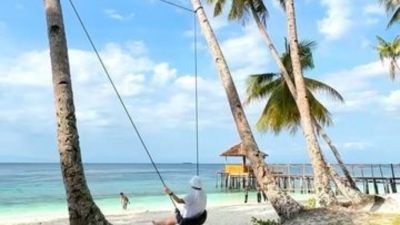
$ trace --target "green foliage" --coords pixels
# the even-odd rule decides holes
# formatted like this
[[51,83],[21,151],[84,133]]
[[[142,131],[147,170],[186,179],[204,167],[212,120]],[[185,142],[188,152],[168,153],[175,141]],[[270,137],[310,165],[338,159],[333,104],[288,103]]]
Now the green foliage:
[[[228,18],[229,21],[241,20],[244,24],[247,20],[247,18],[250,14],[257,18],[259,21],[265,25],[266,19],[268,16],[268,11],[263,1],[264,0],[232,0],[231,7],[229,11]],[[218,16],[222,14],[223,9],[226,3],[226,0],[207,0],[207,3],[214,4],[214,16]]]
[[377,51],[382,62],[384,62],[384,60],[388,60],[389,64],[389,72],[391,80],[395,80],[396,72],[400,71],[400,68],[397,62],[397,61],[400,56],[400,36],[396,37],[392,42],[384,40],[381,36],[377,36],[378,44],[376,48]]
[[[250,75],[247,81],[247,92],[248,96],[246,102],[249,103],[255,100],[268,100],[256,125],[258,131],[266,132],[270,130],[276,134],[280,133],[283,129],[288,129],[291,133],[295,133],[301,124],[300,114],[295,101],[286,83],[282,78],[281,73],[266,73],[260,74]],[[321,92],[326,93],[330,97],[341,102],[343,101],[342,96],[333,88],[328,85],[316,80],[304,77],[307,90],[307,96],[309,100],[312,116],[323,126],[330,125],[332,122],[329,111],[316,99],[313,92]],[[316,44],[311,41],[302,41],[299,46],[301,63],[304,70],[315,68],[312,56],[312,49]],[[294,79],[290,56],[290,48],[286,45],[286,52],[282,54],[281,58],[292,80]]]
[[307,209],[312,209],[316,207],[316,198],[312,197],[313,198],[309,198],[307,201],[307,202],[305,206]]
[[254,217],[252,217],[251,221],[253,225],[278,225],[282,224],[273,220],[269,220],[265,221],[260,219],[258,219]]
[[387,27],[389,27],[400,21],[400,1],[396,0],[379,0],[381,4],[383,4],[385,8],[388,13],[393,13],[389,22],[388,23]]

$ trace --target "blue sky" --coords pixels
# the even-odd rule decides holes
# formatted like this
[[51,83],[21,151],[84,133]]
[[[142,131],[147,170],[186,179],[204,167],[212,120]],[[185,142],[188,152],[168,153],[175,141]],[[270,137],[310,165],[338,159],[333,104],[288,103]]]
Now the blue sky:
[[[94,6],[91,1],[76,1],[76,4],[106,63],[156,162],[180,162],[195,161],[193,43],[193,16],[186,12],[169,6],[155,0],[98,0]],[[391,82],[373,47],[377,33],[391,40],[395,35],[398,25],[386,31],[387,16],[376,0],[297,0],[297,10],[300,39],[314,40],[319,44],[314,54],[316,68],[306,75],[326,82],[341,92],[346,100],[345,104],[334,103],[320,95],[332,113],[334,125],[327,130],[341,151],[346,162],[392,162],[399,163],[400,97],[399,81]],[[42,0],[3,0],[0,9],[0,113],[0,162],[58,162],[58,153],[56,147],[55,120],[45,18]],[[131,128],[84,35],[67,1],[62,1],[68,42],[82,154],[84,162],[149,162]],[[199,77],[200,137],[201,162],[216,163],[225,161],[218,156],[220,152],[239,142],[227,101],[205,42],[200,34],[199,39]],[[246,25],[227,22],[226,17],[212,18],[210,7],[205,7],[230,67],[242,99],[245,95],[244,80],[248,74],[277,70],[251,19]],[[309,162],[301,131],[294,136],[285,132],[278,136],[259,133],[253,128],[264,102],[247,106],[246,111],[260,148],[269,154],[268,162]],[[275,3],[268,1],[269,12],[268,29],[278,48],[282,51],[286,28],[285,16]],[[180,4],[190,7],[189,1],[175,0]],[[331,155],[321,143],[330,162]]]

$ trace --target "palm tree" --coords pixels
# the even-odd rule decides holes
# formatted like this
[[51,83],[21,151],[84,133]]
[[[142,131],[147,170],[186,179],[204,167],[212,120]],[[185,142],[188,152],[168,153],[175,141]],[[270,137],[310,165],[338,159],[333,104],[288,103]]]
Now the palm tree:
[[331,189],[329,185],[329,175],[331,175],[341,192],[350,199],[353,203],[358,204],[368,201],[373,200],[362,193],[357,189],[343,183],[338,177],[332,168],[329,168],[323,156],[316,136],[315,127],[315,121],[311,113],[311,109],[308,95],[302,68],[301,61],[296,22],[295,7],[293,0],[280,0],[281,3],[284,3],[288,22],[288,32],[290,51],[290,56],[292,64],[294,78],[297,94],[296,102],[299,110],[304,135],[306,139],[310,156],[314,171],[314,185],[316,189],[319,203],[323,205],[328,205],[336,200],[331,196]]
[[[291,133],[295,133],[301,125],[300,122],[300,115],[296,103],[280,73],[265,73],[252,75],[247,79],[247,89],[248,97],[246,102],[249,103],[255,100],[263,100],[267,97],[267,103],[256,125],[257,129],[263,132],[271,130],[276,134],[280,133],[284,129],[288,129]],[[305,78],[307,89],[307,93],[310,99],[310,104],[313,116],[321,125],[330,125],[332,122],[329,111],[316,99],[313,93],[315,91],[322,91],[329,93],[330,97],[343,102],[342,96],[334,89],[326,84],[310,78]],[[312,68],[314,67],[312,58],[311,49],[316,43],[304,41],[300,43],[300,50],[303,54],[302,61],[303,69]],[[292,69],[289,50],[286,44],[286,52],[282,54],[281,59],[290,75],[291,79],[293,79]]]
[[[288,129],[291,133],[295,133],[301,125],[299,112],[296,103],[280,73],[267,73],[263,74],[258,74],[249,76],[247,92],[248,94],[247,103],[256,100],[263,100],[267,97],[267,103],[256,125],[258,130],[264,132],[271,130],[277,135],[283,129]],[[321,91],[327,93],[330,97],[343,103],[343,97],[333,88],[323,83],[309,78],[305,78],[306,85],[312,113],[315,120],[315,127],[317,132],[326,142],[331,149],[338,163],[350,185],[357,188],[353,179],[351,178],[350,173],[345,166],[339,152],[321,126],[330,125],[332,122],[329,111],[314,97],[312,91]],[[314,64],[312,54],[312,50],[315,45],[315,42],[304,41],[299,44],[301,58],[302,70],[314,69]],[[285,51],[280,58],[293,80],[293,72],[290,56],[290,50],[285,38]]]
[[[246,19],[245,15],[250,12],[258,27],[266,44],[270,50],[273,57],[276,62],[287,85],[292,95],[296,100],[296,104],[299,108],[304,134],[308,145],[309,153],[314,170],[314,185],[316,190],[318,202],[322,206],[337,202],[330,187],[329,182],[330,178],[327,164],[324,159],[315,134],[310,112],[310,108],[305,94],[304,81],[301,84],[295,75],[295,83],[294,83],[280,58],[280,57],[265,28],[265,20],[268,14],[268,12],[262,0],[237,0],[232,2],[232,4],[228,19],[232,20],[234,19],[239,20]],[[225,0],[207,0],[215,3],[214,14],[219,15],[225,3]],[[298,69],[302,69],[297,66],[292,66],[298,75]],[[285,0],[279,0],[282,6],[286,4]],[[293,35],[288,37],[293,39]],[[297,61],[292,59],[295,63]]]
[[52,69],[55,104],[57,120],[57,133],[58,147],[62,174],[67,197],[70,224],[77,225],[106,225],[110,224],[94,202],[86,182],[83,165],[82,164],[80,151],[78,131],[77,130],[71,82],[67,46],[61,9],[60,0],[44,0],[48,29],[48,34]]
[[389,21],[387,27],[389,27],[393,25],[395,23],[399,21],[400,21],[400,1],[398,0],[379,0],[380,3],[384,5],[387,12],[389,13],[393,13],[390,20]]
[[386,41],[382,38],[383,37],[377,36],[378,41],[378,45],[376,48],[383,64],[386,59],[389,63],[389,71],[390,79],[393,80],[395,79],[397,72],[400,72],[400,68],[398,64],[397,60],[400,56],[400,36],[398,36],[392,41],[394,42]]
[[[270,51],[273,58],[277,64],[282,75],[287,83],[289,89],[293,96],[296,96],[296,90],[292,81],[285,67],[280,58],[280,55],[277,50],[269,34],[266,29],[266,20],[268,16],[268,11],[263,1],[264,0],[233,0],[232,2],[230,11],[228,16],[228,20],[234,21],[235,20],[243,21],[245,25],[245,23],[249,14],[253,17],[264,41]],[[227,0],[207,0],[208,3],[214,3],[214,16],[220,16]]]
[[240,137],[246,151],[246,157],[251,161],[251,165],[257,179],[259,185],[264,189],[272,205],[282,220],[289,218],[303,209],[303,207],[291,197],[277,186],[273,177],[266,166],[253,135],[246,117],[236,88],[230,73],[230,71],[220,47],[202,6],[200,0],[191,0],[193,8],[197,15],[202,30],[211,52],[227,95],[228,100],[233,117]]

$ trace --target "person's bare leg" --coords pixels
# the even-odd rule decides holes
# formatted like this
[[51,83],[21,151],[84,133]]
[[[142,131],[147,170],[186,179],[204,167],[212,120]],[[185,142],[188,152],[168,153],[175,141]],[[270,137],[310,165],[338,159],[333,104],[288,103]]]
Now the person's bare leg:
[[177,223],[176,218],[172,216],[170,217],[169,217],[161,221],[155,222],[157,221],[153,221],[151,222],[155,225],[176,225]]

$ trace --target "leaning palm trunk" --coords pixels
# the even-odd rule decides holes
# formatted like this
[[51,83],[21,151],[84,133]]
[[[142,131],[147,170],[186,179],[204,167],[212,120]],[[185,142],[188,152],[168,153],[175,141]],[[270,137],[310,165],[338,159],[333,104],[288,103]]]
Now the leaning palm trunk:
[[299,111],[304,134],[308,147],[309,153],[313,167],[314,175],[314,186],[316,191],[318,203],[322,206],[330,205],[337,202],[332,192],[330,185],[330,179],[327,164],[322,154],[314,129],[313,121],[311,116],[309,103],[307,98],[305,85],[300,61],[295,16],[293,0],[287,0],[285,2],[288,21],[288,33],[290,48],[290,52],[296,89],[297,95],[296,101]]
[[253,4],[250,4],[250,8],[252,13],[253,18],[255,21],[263,39],[270,51],[273,58],[277,64],[281,73],[281,75],[285,81],[289,89],[289,90],[296,100],[297,96],[297,95],[295,87],[281,59],[279,54],[268,33],[265,28],[264,24],[261,21],[257,14]]
[[236,89],[227,64],[224,57],[214,33],[209,23],[206,15],[201,5],[200,0],[191,0],[193,6],[200,22],[200,25],[206,40],[211,51],[221,79],[227,95],[233,117],[244,148],[246,149],[246,156],[250,161],[257,180],[262,189],[266,190],[266,193],[273,207],[282,220],[289,218],[295,214],[302,210],[302,206],[286,193],[277,187],[275,180],[266,165],[253,136]]
[[314,119],[316,131],[324,140],[331,150],[335,157],[338,163],[338,164],[342,171],[347,181],[351,188],[354,188],[355,190],[359,190],[351,176],[349,171],[346,167],[344,163],[338,150],[321,125],[315,120]]
[[[294,97],[294,99],[297,99],[297,93],[294,85],[284,65],[283,64],[278,52],[271,39],[263,24],[257,14],[253,4],[250,4],[250,8],[252,13],[253,19],[254,19],[261,34],[266,44],[270,50],[272,56],[276,62],[281,72],[283,78],[288,86],[291,93]],[[317,122],[316,126],[317,132],[319,132],[331,149],[337,160],[347,179],[352,187],[357,188],[346,167],[345,167],[340,155],[336,148],[325,132],[323,131],[321,126]]]
[[293,0],[286,0],[285,4],[288,20],[288,29],[292,63],[295,80],[295,84],[298,96],[296,101],[299,109],[302,124],[314,170],[314,182],[319,203],[323,205],[337,202],[332,195],[332,191],[329,185],[329,177],[331,177],[336,184],[342,194],[348,197],[354,205],[366,202],[374,201],[374,199],[360,192],[358,188],[354,188],[340,180],[334,170],[329,168],[328,167],[324,159],[313,128],[314,123],[311,117],[309,104],[308,102],[300,61],[298,45],[297,33],[295,15],[294,4]]
[[341,179],[332,167],[329,167],[328,169],[332,179],[333,179],[341,193],[348,199],[350,200],[353,205],[353,206],[372,203],[377,199],[381,199],[383,198],[368,195],[364,194],[357,189],[355,189],[346,183],[341,181]]
[[[253,17],[259,29],[266,44],[270,50],[273,57],[277,63],[282,75],[282,76],[286,83],[298,106],[302,119],[304,134],[306,138],[312,162],[314,168],[315,186],[318,197],[319,203],[321,205],[327,205],[336,202],[330,189],[329,182],[329,176],[327,172],[327,165],[321,153],[320,148],[313,129],[312,122],[305,126],[303,117],[307,114],[303,113],[308,111],[308,120],[311,120],[311,116],[308,101],[305,95],[306,91],[305,90],[304,79],[301,85],[303,89],[300,93],[303,93],[303,99],[299,100],[298,95],[299,87],[295,87],[286,69],[283,64],[275,47],[264,26],[258,16],[255,10],[253,5],[250,5]],[[298,65],[300,72],[302,78],[301,70],[301,66],[302,65]],[[299,64],[301,63],[299,57],[297,60]],[[298,82],[295,80],[297,86]],[[304,108],[308,108],[305,111]]]
[[87,185],[81,160],[78,132],[76,125],[76,121],[70,75],[67,47],[61,9],[60,0],[44,0],[47,19],[48,32],[53,79],[54,92],[56,113],[57,117],[58,148],[60,156],[61,167],[68,205],[70,225],[106,225],[110,224],[105,218],[93,200]]

